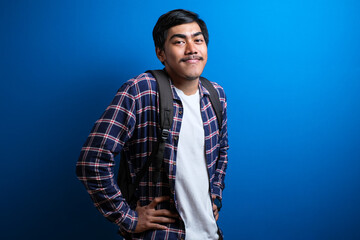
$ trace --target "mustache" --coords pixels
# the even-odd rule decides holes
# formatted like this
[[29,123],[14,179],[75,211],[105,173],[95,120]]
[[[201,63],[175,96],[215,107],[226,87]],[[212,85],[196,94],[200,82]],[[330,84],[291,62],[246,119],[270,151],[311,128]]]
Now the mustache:
[[190,60],[203,60],[203,57],[196,55],[190,55],[190,56],[180,59],[181,62],[184,62]]

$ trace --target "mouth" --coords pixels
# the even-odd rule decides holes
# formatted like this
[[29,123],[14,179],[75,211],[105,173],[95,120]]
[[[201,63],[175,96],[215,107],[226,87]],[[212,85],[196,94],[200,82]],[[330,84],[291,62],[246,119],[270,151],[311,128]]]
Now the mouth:
[[192,56],[186,57],[181,59],[180,62],[193,63],[197,63],[198,61],[202,61],[203,59],[203,57],[194,55],[190,55]]

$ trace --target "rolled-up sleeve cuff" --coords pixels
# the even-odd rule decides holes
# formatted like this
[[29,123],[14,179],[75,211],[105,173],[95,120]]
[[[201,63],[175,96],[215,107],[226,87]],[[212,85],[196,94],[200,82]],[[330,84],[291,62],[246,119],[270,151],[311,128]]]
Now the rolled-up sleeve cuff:
[[212,194],[219,198],[221,201],[222,197],[222,189],[219,187],[214,185],[213,187],[213,191]]
[[129,209],[122,221],[118,223],[119,228],[120,226],[121,231],[125,232],[132,233],[135,231],[138,221],[138,216],[137,212],[131,209]]

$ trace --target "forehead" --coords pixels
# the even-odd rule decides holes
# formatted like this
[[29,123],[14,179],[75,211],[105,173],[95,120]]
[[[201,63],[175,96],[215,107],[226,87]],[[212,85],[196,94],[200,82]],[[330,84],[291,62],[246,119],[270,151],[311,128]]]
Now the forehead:
[[196,32],[197,33],[201,32],[201,29],[199,25],[195,22],[190,22],[192,23],[188,23],[175,26],[171,27],[168,31],[167,38],[167,40],[171,38],[174,35],[180,34],[189,37],[193,36]]

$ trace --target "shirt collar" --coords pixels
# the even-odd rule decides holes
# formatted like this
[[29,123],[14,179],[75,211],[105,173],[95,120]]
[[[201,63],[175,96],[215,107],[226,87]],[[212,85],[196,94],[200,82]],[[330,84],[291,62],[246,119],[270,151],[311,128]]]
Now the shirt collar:
[[[210,94],[208,90],[203,86],[201,82],[201,78],[200,77],[199,84],[199,88],[200,96],[201,98],[205,96],[209,96]],[[171,79],[172,78],[169,78],[170,84],[172,91],[173,95],[173,99],[178,100],[180,100],[180,98],[177,93],[175,89],[175,87]]]

